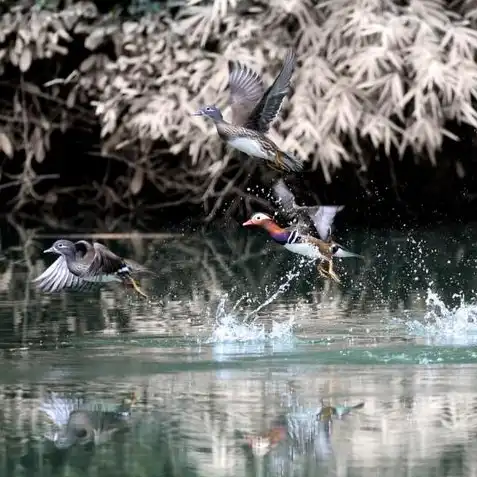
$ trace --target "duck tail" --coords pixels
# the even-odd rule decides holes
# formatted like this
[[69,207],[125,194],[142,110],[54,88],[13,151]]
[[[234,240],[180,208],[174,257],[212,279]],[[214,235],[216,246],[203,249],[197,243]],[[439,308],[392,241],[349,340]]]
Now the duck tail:
[[355,410],[362,409],[364,407],[365,403],[363,402],[360,403],[351,407],[351,409]]
[[282,152],[283,169],[287,171],[288,172],[301,172],[303,169],[303,162],[295,157],[283,151]]
[[339,247],[337,251],[333,254],[334,257],[343,258],[350,258],[352,257],[364,259],[364,256],[352,252],[348,250],[341,247]]

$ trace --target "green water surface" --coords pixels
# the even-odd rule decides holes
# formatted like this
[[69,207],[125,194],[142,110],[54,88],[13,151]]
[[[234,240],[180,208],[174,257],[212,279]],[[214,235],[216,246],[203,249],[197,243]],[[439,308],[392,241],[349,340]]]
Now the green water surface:
[[[263,232],[233,229],[188,233],[170,237],[100,240],[115,251],[149,266],[156,274],[141,281],[151,299],[144,300],[116,285],[90,294],[68,293],[44,295],[29,283],[54,259],[40,252],[54,240],[36,239],[2,251],[0,266],[0,391],[1,409],[0,476],[72,476],[131,477],[152,476],[382,476],[476,476],[477,390],[477,305],[475,309],[477,226],[453,227],[411,231],[351,231],[340,236],[340,242],[366,258],[342,260],[336,265],[343,284],[328,283],[317,277],[316,268],[269,241]],[[81,396],[90,401],[117,403],[131,391],[138,397],[126,427],[100,442],[59,450],[45,437],[48,421],[40,408],[52,391],[57,396]],[[286,423],[288,436],[262,458],[253,453],[243,437],[272,429],[279,417]],[[315,417],[323,400],[334,405],[366,404],[323,431]]]

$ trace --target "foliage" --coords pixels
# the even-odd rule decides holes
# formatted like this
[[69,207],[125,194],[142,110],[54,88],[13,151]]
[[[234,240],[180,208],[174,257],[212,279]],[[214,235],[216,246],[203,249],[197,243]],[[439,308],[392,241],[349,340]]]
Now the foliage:
[[[287,48],[292,45],[299,55],[299,64],[293,80],[294,90],[270,136],[288,151],[310,161],[312,169],[322,169],[329,182],[332,171],[346,161],[359,161],[365,169],[377,151],[389,157],[403,157],[407,151],[429,158],[434,165],[445,138],[460,139],[450,126],[455,123],[477,128],[475,96],[477,89],[477,66],[474,61],[477,48],[476,9],[471,1],[459,0],[451,5],[443,0],[330,0],[275,0],[265,4],[256,0],[231,0],[159,2],[135,0],[124,12],[99,13],[93,2],[71,2],[58,12],[38,6],[16,6],[0,17],[0,72],[16,70],[20,75],[20,87],[13,92],[0,117],[0,147],[10,160],[16,152],[25,151],[23,172],[9,178],[11,187],[20,187],[17,208],[30,199],[40,200],[34,186],[37,181],[35,160],[41,164],[49,152],[52,132],[101,125],[101,155],[126,166],[126,175],[113,186],[104,186],[105,208],[117,203],[128,208],[140,201],[145,184],[152,185],[164,200],[161,206],[189,203],[204,204],[211,217],[220,209],[227,198],[240,195],[249,202],[257,199],[247,191],[252,173],[266,179],[268,175],[251,161],[240,162],[226,150],[210,124],[189,115],[198,105],[216,102],[224,106],[227,95],[227,60],[242,60],[263,74],[268,83],[274,77]],[[45,59],[56,65],[46,85],[38,71]],[[72,44],[81,41],[88,53],[74,64]],[[40,199],[52,203],[59,200],[55,191]],[[60,67],[69,60],[75,65],[67,72]]]

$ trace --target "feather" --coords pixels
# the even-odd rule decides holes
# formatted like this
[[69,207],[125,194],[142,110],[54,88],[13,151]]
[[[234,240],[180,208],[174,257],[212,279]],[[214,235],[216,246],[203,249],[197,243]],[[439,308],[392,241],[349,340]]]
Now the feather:
[[262,133],[268,132],[269,128],[280,112],[284,99],[288,92],[292,75],[296,64],[296,57],[293,50],[289,50],[279,73],[275,80],[262,97],[259,103],[255,106],[246,122],[243,124],[247,128],[252,129]]
[[334,258],[335,257],[342,258],[352,258],[352,257],[364,259],[362,255],[352,252],[340,245],[335,243],[339,247],[337,251],[333,253]]
[[286,214],[289,214],[293,212],[293,210],[297,208],[297,204],[296,204],[294,195],[293,194],[281,178],[275,182],[273,186],[273,191],[279,202],[282,206]]
[[278,202],[282,206],[283,212],[293,223],[289,228],[291,230],[296,229],[302,234],[312,233],[314,225],[312,221],[312,217],[317,214],[321,206],[298,206],[295,200],[295,197],[283,180],[284,179],[278,179],[273,186],[273,191]]
[[107,247],[97,242],[93,242],[94,256],[89,266],[81,276],[86,279],[90,277],[97,277],[101,275],[112,275],[120,272],[129,273],[129,268],[123,259],[109,250]]
[[229,85],[230,91],[229,104],[232,109],[232,123],[236,125],[242,125],[246,120],[262,96],[265,90],[263,82],[259,75],[248,67],[235,62],[229,62]]
[[344,209],[344,206],[329,206],[320,206],[315,214],[310,217],[312,220],[319,235],[322,240],[328,240],[331,234],[332,227],[336,214],[340,211]]
[[44,437],[52,441],[57,448],[68,448],[76,444],[82,445],[93,441],[97,444],[107,441],[113,433],[126,427],[129,415],[122,412],[117,412],[118,406],[107,405],[95,402],[88,402],[82,398],[61,396],[53,392],[49,397],[41,403],[40,409],[49,419],[56,428],[55,432],[47,432]]

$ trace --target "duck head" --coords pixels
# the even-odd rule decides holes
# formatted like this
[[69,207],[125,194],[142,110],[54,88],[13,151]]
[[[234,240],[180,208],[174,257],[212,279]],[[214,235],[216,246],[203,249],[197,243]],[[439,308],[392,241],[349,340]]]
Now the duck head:
[[268,215],[264,213],[259,212],[252,215],[251,218],[242,224],[244,226],[251,226],[253,225],[258,226],[262,226],[267,223],[273,222],[273,219]]
[[61,239],[56,241],[49,249],[45,249],[43,253],[54,253],[58,255],[61,255],[74,257],[76,253],[76,249],[74,243],[70,241]]
[[204,116],[208,117],[214,121],[216,122],[224,120],[222,114],[220,110],[217,106],[213,105],[209,105],[201,108],[191,115],[196,116]]

